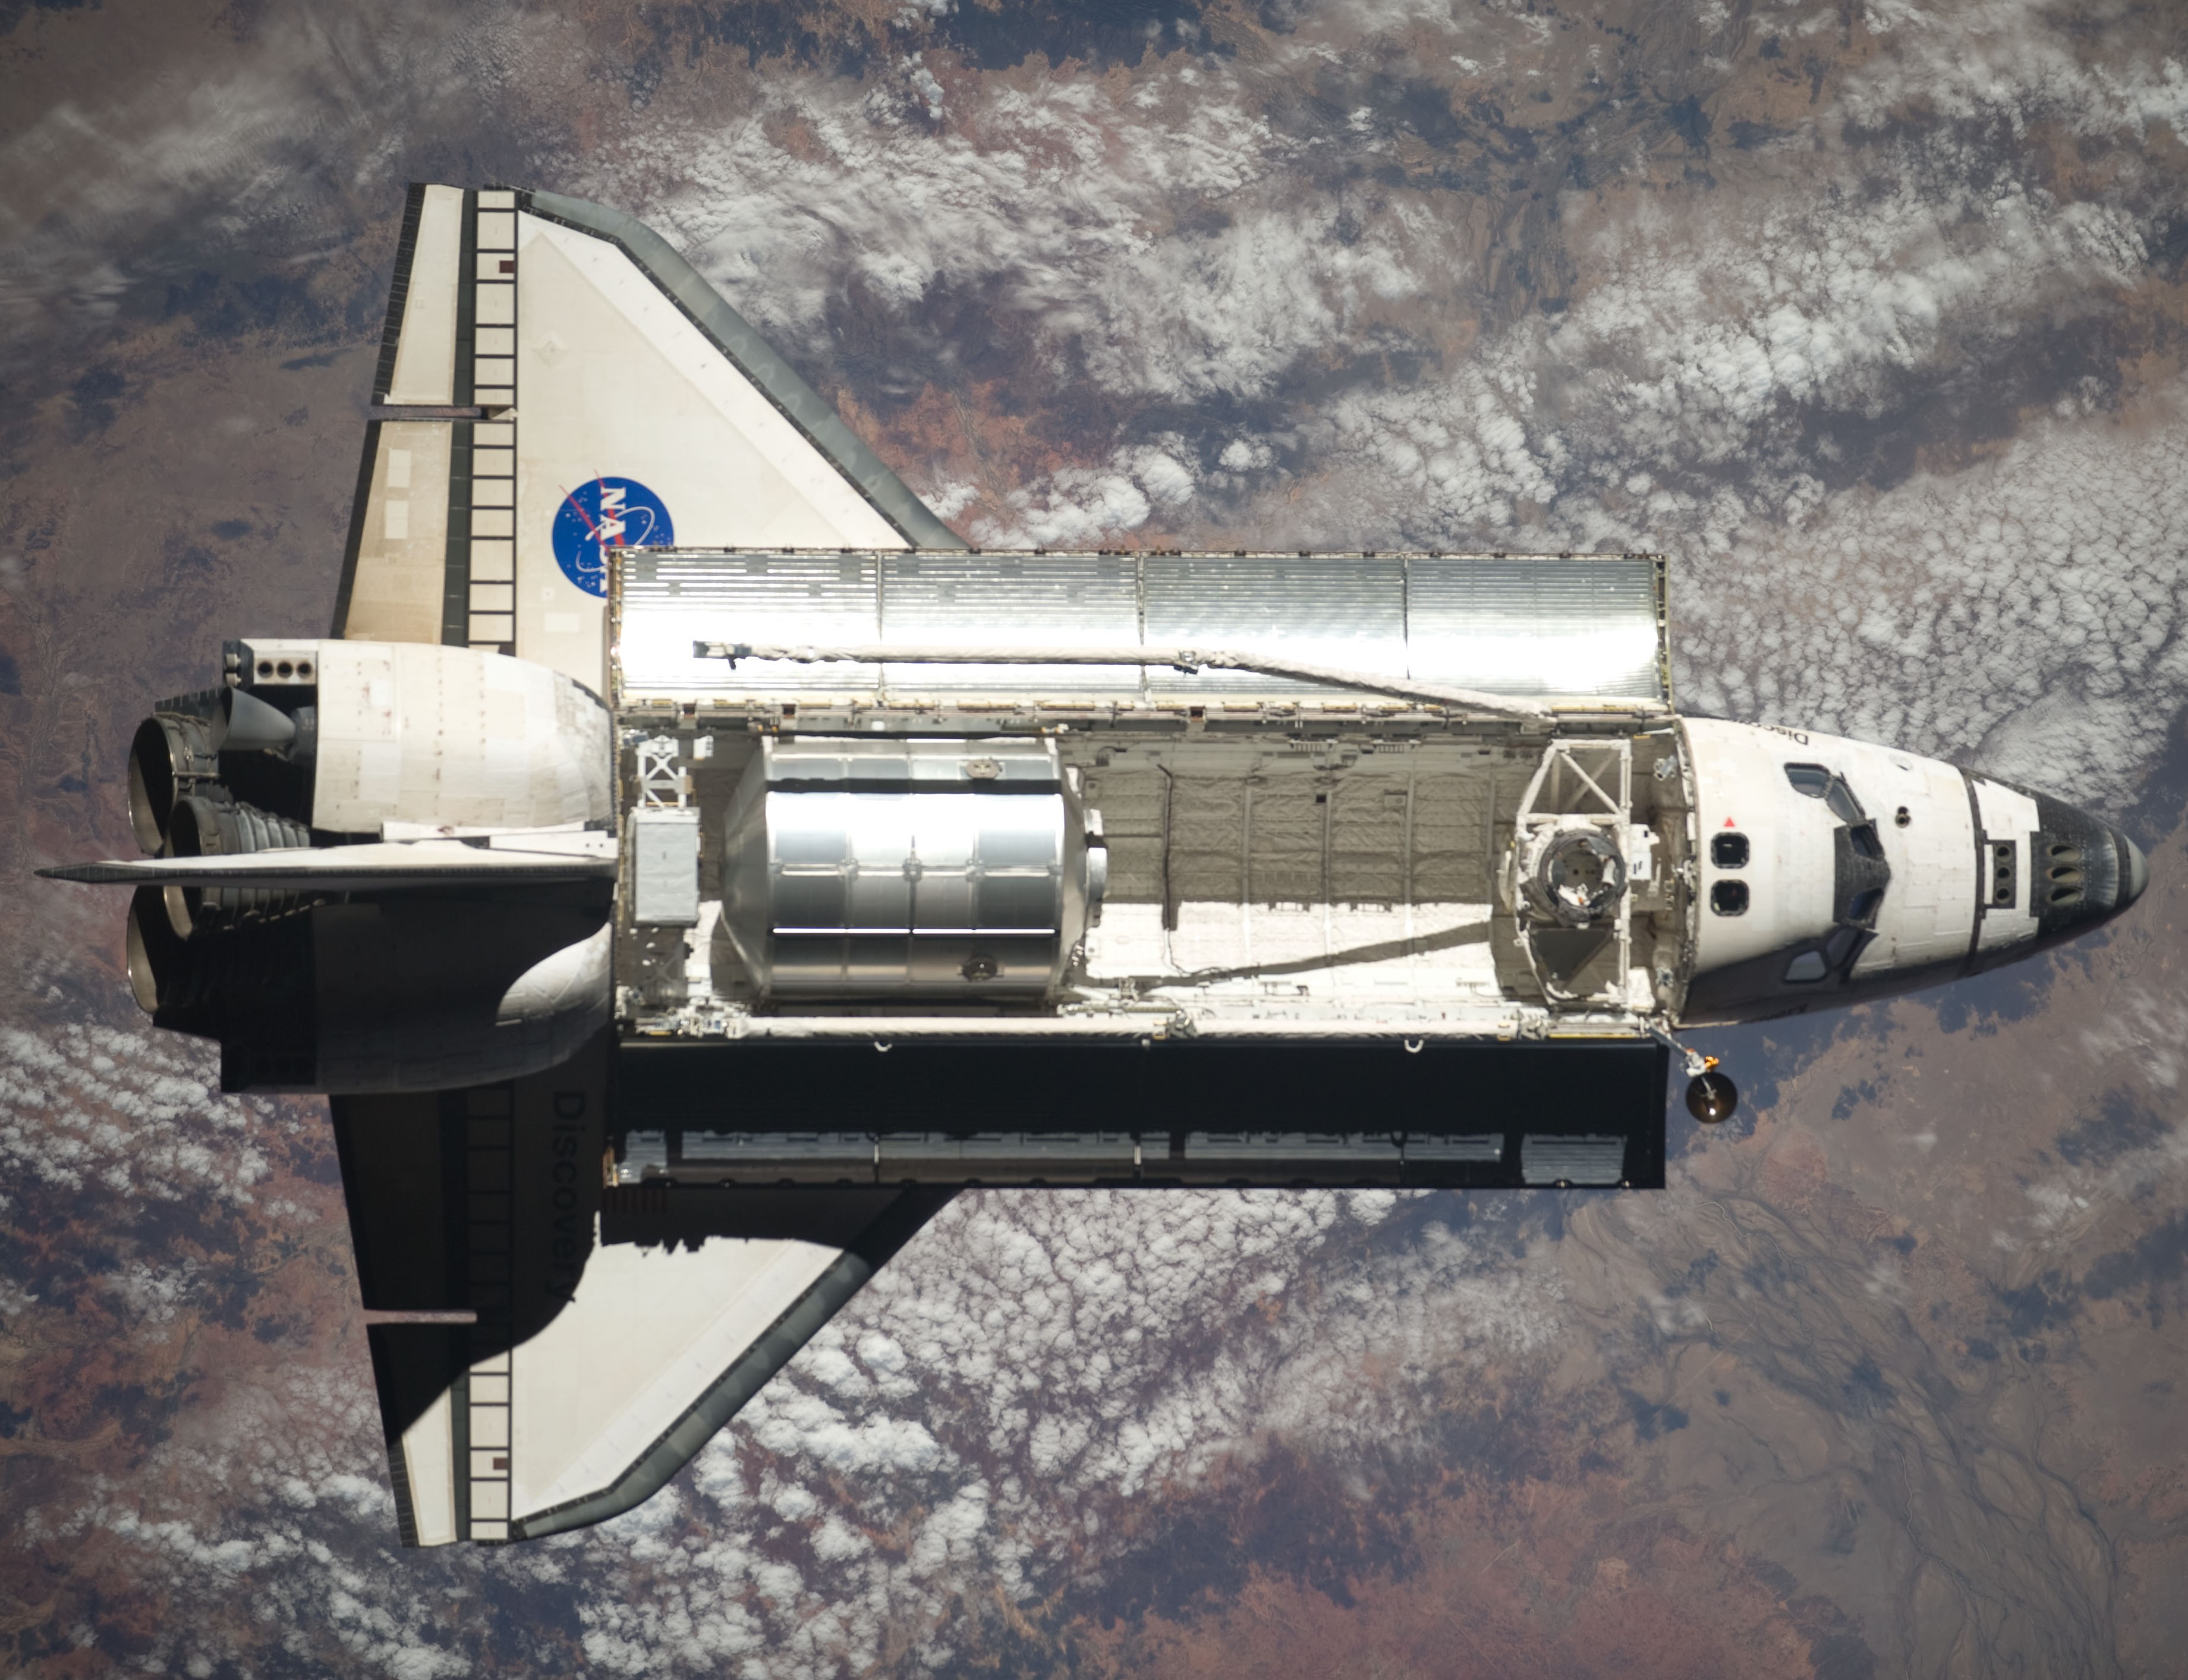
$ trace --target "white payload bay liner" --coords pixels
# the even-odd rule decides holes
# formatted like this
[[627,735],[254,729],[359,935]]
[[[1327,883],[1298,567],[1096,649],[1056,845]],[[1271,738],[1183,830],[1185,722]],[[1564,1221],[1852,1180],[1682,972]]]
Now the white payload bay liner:
[[[1665,566],[1654,555],[972,551],[674,249],[626,215],[540,191],[415,186],[406,209],[332,637],[230,642],[221,686],[159,702],[130,751],[132,822],[148,856],[47,871],[136,888],[126,927],[130,982],[158,1025],[217,1040],[228,1089],[330,1091],[403,1538],[414,1545],[530,1539],[607,1519],[658,1490],[962,1183],[1662,1185],[1666,1076],[1678,1031],[1872,999],[2017,959],[2102,923],[2141,894],[2147,865],[2124,835],[2059,800],[1884,746],[1678,713],[1670,691]],[[1729,1084],[1706,1073],[1688,1097],[1699,1119],[1728,1113]]]

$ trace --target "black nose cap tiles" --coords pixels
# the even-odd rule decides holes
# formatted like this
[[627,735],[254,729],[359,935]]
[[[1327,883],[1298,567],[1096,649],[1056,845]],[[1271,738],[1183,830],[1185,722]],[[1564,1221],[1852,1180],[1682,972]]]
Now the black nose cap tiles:
[[2133,905],[2146,889],[2149,875],[2146,857],[2133,841],[2114,830],[2114,836],[2124,860],[2123,877],[2114,910],[2114,914]]
[[2039,922],[2039,943],[2048,945],[2085,933],[2123,911],[2140,897],[2148,884],[2148,862],[2140,849],[2123,834],[2086,812],[2039,793],[2037,798],[2039,829],[2031,838],[2029,908]]

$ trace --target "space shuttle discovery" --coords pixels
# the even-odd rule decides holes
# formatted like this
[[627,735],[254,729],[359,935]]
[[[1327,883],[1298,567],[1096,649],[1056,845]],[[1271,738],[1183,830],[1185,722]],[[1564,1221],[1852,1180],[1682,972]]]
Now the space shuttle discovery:
[[43,871],[128,888],[127,974],[156,1024],[217,1041],[225,1090],[330,1093],[403,1541],[511,1542],[626,1512],[663,1485],[960,1187],[1017,1186],[1661,1187],[1672,1067],[1698,1119],[1723,1119],[1734,1096],[1687,1034],[1897,994],[2020,959],[2100,926],[2144,891],[2146,860],[2118,831],[2056,798],[1885,746],[1679,713],[1670,691],[1665,566],[1653,555],[978,550],[950,531],[664,241],[624,215],[549,193],[424,186],[410,191],[331,634],[240,637],[207,651],[206,688],[157,702],[131,748],[127,798],[141,856]]

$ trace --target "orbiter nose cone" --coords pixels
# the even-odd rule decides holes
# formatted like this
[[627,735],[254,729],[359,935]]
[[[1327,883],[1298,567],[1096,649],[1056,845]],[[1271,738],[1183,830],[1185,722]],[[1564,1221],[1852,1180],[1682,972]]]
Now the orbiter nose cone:
[[2123,835],[2117,836],[2126,860],[2126,871],[2116,906],[2116,910],[2123,910],[2135,902],[2143,894],[2148,883],[2148,867],[2146,856],[2134,843]]
[[2148,863],[2140,849],[2116,828],[2078,808],[2038,792],[2039,833],[2032,837],[2029,908],[2039,922],[2037,947],[2047,947],[2088,932],[2123,912],[2144,893],[2148,882]]

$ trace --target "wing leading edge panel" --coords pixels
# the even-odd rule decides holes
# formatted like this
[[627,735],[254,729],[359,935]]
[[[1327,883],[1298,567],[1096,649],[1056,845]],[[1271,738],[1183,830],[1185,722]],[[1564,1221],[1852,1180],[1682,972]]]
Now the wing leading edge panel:
[[606,555],[614,548],[665,544],[963,549],[960,540],[664,240],[622,213],[548,193],[416,186],[407,206],[336,617],[338,636],[486,646],[550,665],[598,690],[605,685]]
[[[522,195],[526,215],[535,221],[578,231],[612,247],[696,330],[701,341],[781,415],[787,428],[848,483],[894,535],[877,546],[961,550],[966,544],[910,490],[836,412],[667,241],[634,218],[600,206],[539,190]],[[797,454],[786,439],[773,445],[779,467],[795,465]],[[663,331],[658,340],[667,348],[677,341]]]

